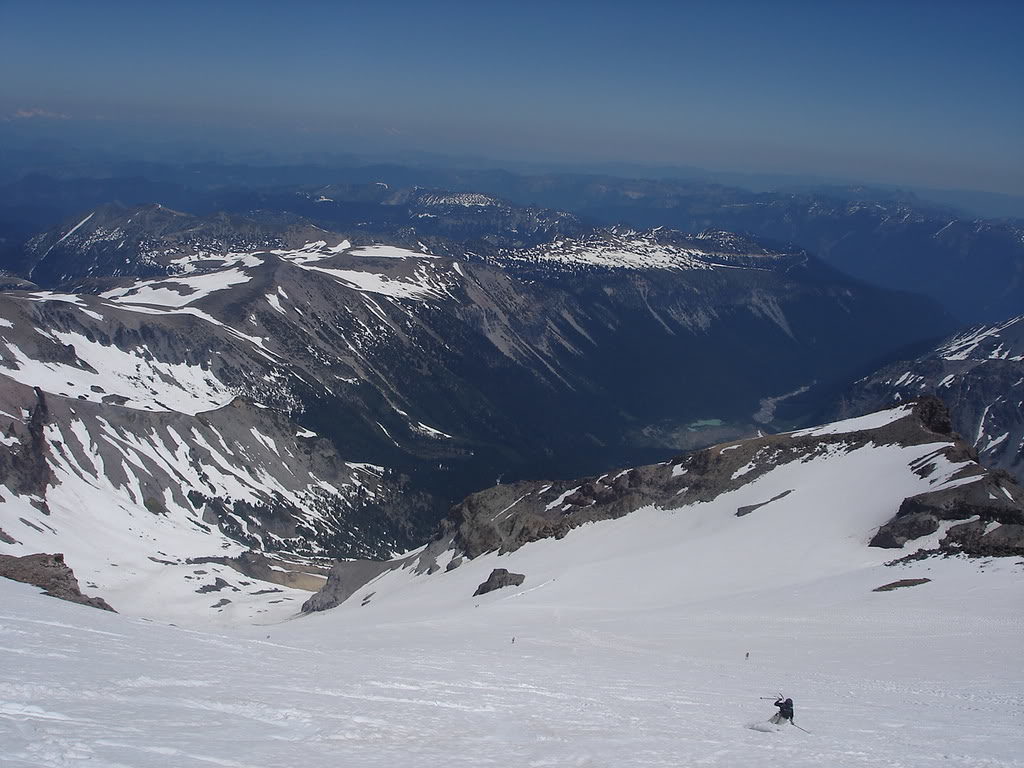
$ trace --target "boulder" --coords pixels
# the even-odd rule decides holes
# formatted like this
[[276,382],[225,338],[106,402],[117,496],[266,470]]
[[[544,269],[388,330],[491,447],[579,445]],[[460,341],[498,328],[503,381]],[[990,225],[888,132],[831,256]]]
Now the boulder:
[[87,596],[82,593],[72,569],[65,564],[63,553],[50,554],[40,553],[20,557],[0,554],[0,576],[42,588],[46,594],[61,599],[109,611],[115,610],[101,598]]

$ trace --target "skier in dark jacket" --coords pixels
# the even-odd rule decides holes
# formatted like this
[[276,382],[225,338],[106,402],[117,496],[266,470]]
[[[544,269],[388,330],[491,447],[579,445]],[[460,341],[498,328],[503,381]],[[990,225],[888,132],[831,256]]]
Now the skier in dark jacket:
[[771,722],[777,724],[787,720],[791,723],[793,722],[794,710],[793,700],[790,697],[783,700],[781,696],[773,703],[780,710],[771,718]]

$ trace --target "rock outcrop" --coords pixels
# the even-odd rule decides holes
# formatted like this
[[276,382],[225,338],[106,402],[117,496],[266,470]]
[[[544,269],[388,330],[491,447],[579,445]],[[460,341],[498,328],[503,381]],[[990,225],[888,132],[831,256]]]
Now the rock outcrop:
[[45,594],[65,600],[109,611],[115,610],[100,597],[88,597],[81,592],[78,582],[71,568],[67,566],[61,553],[52,554],[39,553],[19,557],[7,555],[0,555],[0,576],[42,588]]
[[479,585],[473,595],[474,597],[488,593],[495,590],[511,586],[519,586],[525,581],[525,574],[512,573],[503,568],[494,568],[487,580]]
[[322,611],[336,606],[348,599],[360,588],[378,576],[394,567],[393,562],[381,562],[361,560],[354,560],[337,563],[329,573],[327,581],[323,588],[307,600],[302,606],[302,611],[306,613]]
[[881,527],[871,541],[871,547],[900,548],[907,542],[935,533],[945,521],[965,521],[949,528],[938,544],[938,549],[948,553],[961,552],[975,556],[1005,556],[1024,555],[1024,495],[1006,471],[997,470],[972,483],[910,497],[904,500],[893,520]]
[[893,582],[877,587],[871,591],[878,592],[886,592],[898,589],[921,585],[932,581],[927,578],[914,578],[912,579],[904,579]]

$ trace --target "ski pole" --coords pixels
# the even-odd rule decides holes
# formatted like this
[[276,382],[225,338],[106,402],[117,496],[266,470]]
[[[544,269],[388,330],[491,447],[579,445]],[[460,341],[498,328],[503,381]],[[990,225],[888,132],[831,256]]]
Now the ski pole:
[[811,732],[797,725],[791,720],[792,721],[790,721],[793,726],[806,733],[811,734]]

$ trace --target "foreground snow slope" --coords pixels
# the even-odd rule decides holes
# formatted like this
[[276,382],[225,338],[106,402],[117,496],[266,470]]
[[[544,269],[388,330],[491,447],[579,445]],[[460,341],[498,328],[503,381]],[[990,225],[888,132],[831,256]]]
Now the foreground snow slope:
[[[1019,663],[1021,565],[1006,559],[989,564],[949,558],[895,569],[870,568],[703,600],[692,595],[673,607],[627,610],[538,601],[538,592],[502,590],[439,615],[410,617],[383,607],[333,611],[277,625],[224,634],[191,631],[106,613],[44,597],[25,585],[0,581],[0,734],[5,766],[247,766],[435,764],[477,766],[763,766],[1021,766],[1024,743],[1019,720],[1024,701]],[[798,724],[811,731],[758,732],[747,727],[771,715],[771,702],[758,700],[781,690],[795,699]],[[922,576],[934,579],[923,586],[882,593],[870,591],[886,579]]]

